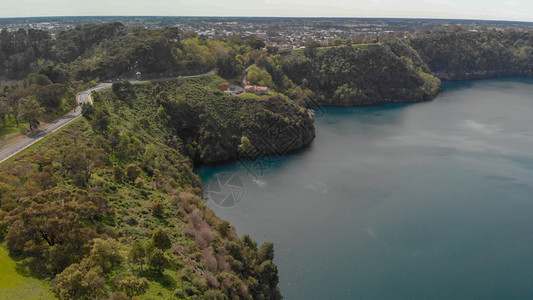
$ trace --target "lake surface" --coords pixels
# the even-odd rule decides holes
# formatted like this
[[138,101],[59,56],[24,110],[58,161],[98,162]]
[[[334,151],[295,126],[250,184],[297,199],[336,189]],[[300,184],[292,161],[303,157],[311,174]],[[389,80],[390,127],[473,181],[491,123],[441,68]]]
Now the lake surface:
[[249,234],[260,243],[267,241],[274,242],[282,295],[287,299],[533,299],[533,79],[513,79],[446,83],[442,95],[430,102],[360,108],[326,108],[315,123],[317,136],[311,147],[298,153],[269,161],[262,161],[263,169],[250,172],[240,163],[217,167],[208,167],[198,170],[207,191],[211,182],[225,173],[234,174],[241,180],[244,194],[236,196],[237,204],[229,207],[218,206],[211,199],[207,202],[217,215],[233,224],[240,235]]

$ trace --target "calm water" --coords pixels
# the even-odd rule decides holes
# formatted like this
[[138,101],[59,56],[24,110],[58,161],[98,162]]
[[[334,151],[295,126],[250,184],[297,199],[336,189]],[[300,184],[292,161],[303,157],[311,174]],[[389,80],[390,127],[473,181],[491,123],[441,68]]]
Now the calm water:
[[262,176],[251,177],[240,164],[198,170],[207,190],[213,177],[221,173],[234,173],[242,180],[244,189],[242,200],[235,207],[221,208],[208,200],[208,204],[221,217],[230,221],[241,235],[247,233],[259,242],[274,241],[282,294],[288,299],[533,299],[533,79],[504,79],[446,84],[444,92],[434,101],[409,105],[391,105],[354,109],[328,108],[316,122],[317,138],[309,149],[293,155],[272,161]]

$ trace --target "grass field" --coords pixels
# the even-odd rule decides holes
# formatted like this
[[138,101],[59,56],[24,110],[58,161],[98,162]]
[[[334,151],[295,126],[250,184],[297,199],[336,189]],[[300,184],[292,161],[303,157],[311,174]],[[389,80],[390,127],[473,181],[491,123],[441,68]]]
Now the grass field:
[[7,251],[4,247],[0,246],[0,299],[21,299],[19,300],[28,299],[57,299],[46,285],[45,283],[35,278],[23,276],[17,272],[17,266],[15,261],[10,258]]
[[17,127],[13,117],[9,116],[6,121],[4,126],[4,123],[0,124],[0,141],[7,139],[11,135],[19,133],[21,130],[21,128],[26,128],[28,124],[27,122],[21,121],[20,122],[20,127]]
[[274,95],[275,95],[275,93],[271,91],[269,91],[268,95],[258,95],[251,93],[245,93],[238,97],[244,98],[242,99],[267,99]]

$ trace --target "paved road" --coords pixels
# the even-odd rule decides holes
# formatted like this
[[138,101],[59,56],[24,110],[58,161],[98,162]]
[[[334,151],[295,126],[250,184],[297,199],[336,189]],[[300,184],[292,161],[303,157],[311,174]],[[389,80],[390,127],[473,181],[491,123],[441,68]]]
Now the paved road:
[[[111,87],[113,83],[102,83],[94,87],[81,92],[76,95],[76,99],[78,104],[76,108],[57,120],[43,128],[42,128],[30,135],[4,149],[0,150],[0,163],[32,145],[44,137],[63,127],[77,118],[81,116],[81,104],[86,102],[93,103],[90,95],[92,91],[99,91]],[[199,77],[214,74],[217,70],[210,70],[212,71],[202,74],[176,77],[179,78],[188,78]],[[158,81],[171,80],[177,78],[166,78],[162,79],[158,79],[146,81],[129,81],[133,84],[145,83],[149,82]]]

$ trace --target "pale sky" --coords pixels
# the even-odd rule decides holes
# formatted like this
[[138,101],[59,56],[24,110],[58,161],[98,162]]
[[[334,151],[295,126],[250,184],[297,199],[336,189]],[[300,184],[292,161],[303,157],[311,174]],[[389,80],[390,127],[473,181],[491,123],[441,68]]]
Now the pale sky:
[[0,17],[66,16],[102,16],[106,15],[123,16],[133,15],[140,16],[229,16],[326,17],[424,18],[505,20],[528,21],[533,22],[533,0],[0,0]]

